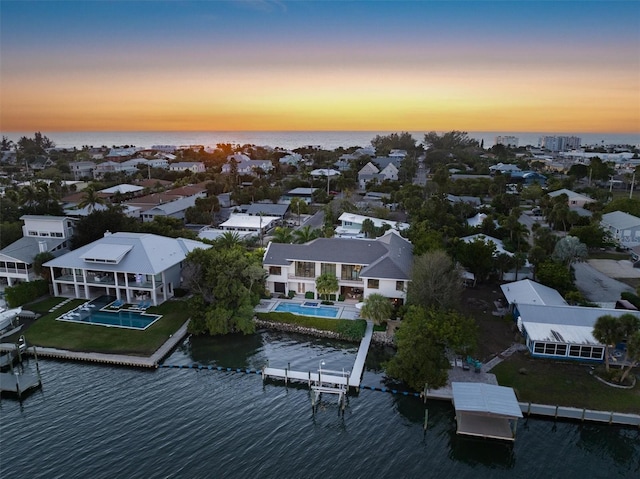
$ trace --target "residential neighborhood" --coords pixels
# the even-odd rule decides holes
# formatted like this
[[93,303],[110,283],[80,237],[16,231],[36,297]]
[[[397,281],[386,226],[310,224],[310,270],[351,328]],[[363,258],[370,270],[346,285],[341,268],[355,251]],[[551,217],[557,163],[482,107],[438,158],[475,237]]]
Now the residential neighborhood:
[[[420,380],[449,389],[463,365],[483,374],[517,362],[559,360],[578,365],[595,365],[610,382],[624,381],[637,362],[634,324],[640,325],[640,260],[640,199],[634,194],[635,170],[640,163],[637,147],[626,147],[633,155],[615,163],[589,157],[590,171],[583,168],[587,158],[576,154],[574,163],[567,162],[566,149],[521,146],[513,138],[486,149],[465,134],[430,132],[421,143],[407,134],[374,137],[370,146],[327,151],[312,147],[289,151],[263,146],[185,147],[46,150],[19,163],[4,161],[2,243],[0,254],[0,285],[12,307],[19,296],[24,316],[28,305],[43,295],[69,307],[27,330],[27,337],[40,341],[28,331],[49,320],[59,328],[78,322],[125,326],[110,323],[109,313],[132,315],[126,327],[150,331],[162,322],[162,308],[180,308],[175,317],[190,312],[183,334],[212,336],[232,332],[250,334],[285,313],[317,324],[319,316],[350,323],[349,329],[364,328],[367,321],[379,328],[372,340],[393,348],[388,373],[418,391],[420,384],[404,362],[409,337],[431,344],[452,368],[443,370],[424,355]],[[414,328],[428,317],[448,323],[445,329]],[[47,159],[48,169],[26,169],[27,163]],[[620,333],[607,336],[605,322],[617,323]],[[431,336],[449,328],[458,331],[456,338]],[[547,140],[554,148],[571,143]],[[562,159],[564,168],[549,166]],[[502,353],[517,351],[510,360]],[[620,177],[620,184],[605,180]]]

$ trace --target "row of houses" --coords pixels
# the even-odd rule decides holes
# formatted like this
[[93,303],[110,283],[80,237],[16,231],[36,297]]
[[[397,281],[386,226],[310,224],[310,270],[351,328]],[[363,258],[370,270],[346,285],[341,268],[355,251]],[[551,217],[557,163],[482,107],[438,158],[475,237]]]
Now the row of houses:
[[[29,263],[32,259],[25,256],[21,262],[17,254],[18,246],[25,252],[44,242],[56,252],[55,258],[44,264],[49,270],[55,296],[89,299],[107,295],[129,302],[145,299],[155,306],[174,296],[176,287],[181,286],[183,262],[188,254],[196,248],[212,247],[200,241],[170,238],[147,233],[105,233],[104,237],[70,252],[68,244],[71,227],[69,218],[25,216],[25,238],[13,251],[15,256],[10,258],[4,250],[0,254],[0,274],[9,280],[10,285],[17,281],[28,281],[37,278]],[[263,263],[267,276],[266,287],[272,295],[287,294],[292,291],[303,296],[310,293],[317,297],[315,279],[322,273],[332,273],[339,279],[339,295],[348,299],[361,300],[374,293],[381,294],[400,304],[404,302],[412,264],[412,245],[393,229],[380,238],[369,240],[358,240],[342,238],[320,238],[306,244],[290,244],[270,243],[266,248]]]

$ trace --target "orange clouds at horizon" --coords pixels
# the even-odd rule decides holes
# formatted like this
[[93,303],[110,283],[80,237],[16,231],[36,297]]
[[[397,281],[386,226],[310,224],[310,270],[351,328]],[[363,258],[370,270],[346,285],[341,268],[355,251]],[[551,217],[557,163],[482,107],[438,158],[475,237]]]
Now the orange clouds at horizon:
[[171,130],[395,130],[540,131],[569,131],[625,133],[640,131],[640,110],[638,103],[637,76],[627,71],[596,70],[576,65],[532,71],[524,67],[498,71],[477,65],[465,71],[451,66],[417,66],[401,72],[383,66],[330,68],[324,67],[258,69],[255,65],[225,70],[201,66],[188,71],[158,70],[109,73],[76,72],[69,76],[59,71],[40,76],[23,74],[6,78],[1,86],[2,100],[0,128],[4,131]]

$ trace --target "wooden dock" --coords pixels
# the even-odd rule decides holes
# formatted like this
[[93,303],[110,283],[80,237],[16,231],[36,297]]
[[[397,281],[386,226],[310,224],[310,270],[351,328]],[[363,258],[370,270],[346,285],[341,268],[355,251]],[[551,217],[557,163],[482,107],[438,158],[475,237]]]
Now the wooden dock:
[[286,381],[285,384],[291,381],[307,382],[310,388],[315,384],[317,388],[322,388],[326,385],[332,385],[332,387],[338,389],[359,388],[363,373],[366,358],[373,334],[373,323],[367,320],[367,325],[364,336],[360,343],[359,348],[352,371],[338,371],[319,368],[317,372],[305,371],[307,372],[267,367],[262,368],[262,375],[263,379],[272,378]]
[[[32,349],[41,357],[56,359],[83,361],[113,365],[148,368],[157,368],[162,359],[169,354],[174,347],[186,337],[188,320],[153,354],[149,357],[143,357],[128,355],[123,355],[89,352],[83,352],[55,349],[57,348],[31,347],[24,353],[29,354],[33,354]],[[0,352],[12,350],[16,345],[0,343]]]
[[0,391],[15,394],[19,397],[33,389],[34,389],[42,385],[40,379],[37,375],[27,372],[22,372],[20,373],[12,371],[10,372],[4,372],[0,373]]

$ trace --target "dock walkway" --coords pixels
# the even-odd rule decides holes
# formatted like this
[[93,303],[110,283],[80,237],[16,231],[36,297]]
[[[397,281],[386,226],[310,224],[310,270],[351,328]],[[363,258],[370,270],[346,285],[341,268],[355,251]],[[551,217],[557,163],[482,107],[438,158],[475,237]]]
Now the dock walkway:
[[348,374],[338,371],[318,369],[318,372],[305,371],[307,372],[267,367],[263,368],[262,373],[263,379],[270,378],[280,379],[286,382],[293,380],[307,382],[311,388],[312,383],[321,384],[330,384],[340,387],[348,387],[359,388],[363,373],[366,358],[373,334],[373,322],[367,319],[367,324],[364,336],[362,338],[352,371]]

